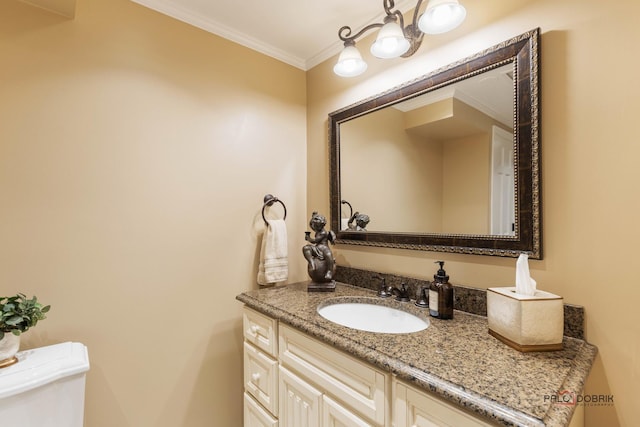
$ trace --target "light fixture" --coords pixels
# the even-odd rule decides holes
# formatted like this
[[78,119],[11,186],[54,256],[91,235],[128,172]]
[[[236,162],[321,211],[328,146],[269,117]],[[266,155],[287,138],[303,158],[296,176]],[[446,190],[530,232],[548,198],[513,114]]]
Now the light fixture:
[[345,47],[341,53],[337,62],[333,69],[334,73],[342,77],[353,77],[361,74],[368,68],[360,53],[355,46],[355,41],[345,41]]
[[343,77],[352,77],[362,74],[368,68],[355,44],[356,40],[371,29],[380,28],[378,35],[370,50],[373,55],[379,58],[409,57],[415,53],[421,45],[424,34],[439,34],[452,30],[461,24],[466,15],[465,8],[456,0],[429,0],[425,11],[420,17],[420,11],[423,0],[418,0],[413,15],[412,23],[405,27],[402,13],[398,10],[392,10],[395,6],[394,0],[383,0],[383,7],[386,15],[382,23],[374,23],[367,26],[354,35],[351,35],[352,31],[350,26],[343,26],[338,32],[338,36],[344,43],[344,48],[334,68],[336,74]]
[[462,23],[466,16],[466,11],[464,7],[460,5],[457,0],[431,0],[425,12],[420,18],[418,22],[418,26],[421,31],[427,34],[439,34],[447,32],[454,29]]
[[410,47],[410,43],[405,37],[403,30],[397,22],[395,15],[390,15],[385,18],[385,23],[380,30],[376,40],[372,45],[370,50],[373,55],[379,58],[396,58],[406,53]]

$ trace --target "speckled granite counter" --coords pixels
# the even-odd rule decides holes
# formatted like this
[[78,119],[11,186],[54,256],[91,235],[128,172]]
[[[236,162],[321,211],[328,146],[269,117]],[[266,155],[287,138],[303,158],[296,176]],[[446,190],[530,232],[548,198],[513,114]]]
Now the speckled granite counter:
[[564,390],[581,393],[598,349],[582,340],[565,337],[563,350],[554,352],[521,353],[503,344],[488,334],[487,319],[481,316],[455,311],[453,321],[430,318],[430,325],[426,330],[410,334],[384,334],[365,332],[341,326],[327,320],[317,314],[317,307],[335,298],[372,298],[371,302],[400,307],[423,318],[428,317],[427,311],[417,307],[412,303],[399,303],[394,300],[377,298],[372,290],[339,283],[334,293],[307,293],[305,282],[286,286],[251,291],[238,295],[237,299],[248,306],[396,375],[400,378],[501,425],[532,426],[567,426],[575,407],[551,403],[551,397]]

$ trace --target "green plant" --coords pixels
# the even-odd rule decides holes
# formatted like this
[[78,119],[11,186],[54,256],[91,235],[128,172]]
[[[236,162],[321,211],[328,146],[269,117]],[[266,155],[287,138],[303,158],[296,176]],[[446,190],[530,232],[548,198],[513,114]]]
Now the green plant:
[[23,294],[19,293],[11,297],[0,297],[0,340],[3,338],[5,333],[12,333],[17,336],[35,326],[41,320],[46,318],[46,314],[50,309],[50,305],[44,306],[38,302],[37,297],[29,299]]

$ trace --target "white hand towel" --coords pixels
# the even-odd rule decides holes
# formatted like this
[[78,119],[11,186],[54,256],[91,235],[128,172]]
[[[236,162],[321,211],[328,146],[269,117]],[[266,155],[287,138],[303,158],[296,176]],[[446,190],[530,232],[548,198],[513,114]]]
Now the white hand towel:
[[263,236],[257,280],[258,284],[263,286],[288,280],[288,262],[287,235],[286,224],[284,220],[267,220],[268,226]]

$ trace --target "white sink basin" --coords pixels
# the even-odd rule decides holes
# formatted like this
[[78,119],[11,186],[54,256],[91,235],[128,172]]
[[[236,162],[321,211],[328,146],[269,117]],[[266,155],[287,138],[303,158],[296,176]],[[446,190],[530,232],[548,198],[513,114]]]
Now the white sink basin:
[[335,323],[358,330],[381,333],[411,333],[420,331],[426,329],[429,325],[428,320],[424,320],[419,317],[405,311],[386,306],[359,302],[351,303],[337,303],[328,305],[318,308],[318,313],[323,317]]

